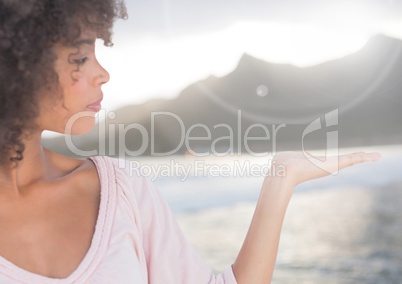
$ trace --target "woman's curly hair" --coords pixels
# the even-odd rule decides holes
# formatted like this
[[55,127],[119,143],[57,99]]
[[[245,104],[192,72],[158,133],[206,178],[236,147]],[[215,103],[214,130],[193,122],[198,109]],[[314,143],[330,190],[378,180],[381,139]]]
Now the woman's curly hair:
[[24,148],[23,141],[36,126],[34,121],[38,115],[38,102],[42,94],[58,88],[58,77],[54,67],[56,56],[52,50],[55,44],[61,42],[66,45],[74,46],[74,42],[80,37],[83,30],[88,29],[96,32],[98,38],[103,39],[104,46],[112,46],[111,31],[115,18],[127,18],[126,8],[123,0],[0,0],[0,165],[5,165],[22,160]]

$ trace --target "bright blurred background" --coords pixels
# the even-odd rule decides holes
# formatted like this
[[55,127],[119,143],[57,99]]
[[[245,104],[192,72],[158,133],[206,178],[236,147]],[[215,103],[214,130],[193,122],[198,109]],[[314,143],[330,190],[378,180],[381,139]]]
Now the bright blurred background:
[[402,2],[387,0],[358,0],[350,1],[308,0],[298,1],[294,0],[274,1],[267,0],[233,1],[224,0],[218,1],[207,0],[200,2],[192,1],[164,0],[162,1],[127,1],[129,20],[116,22],[114,39],[115,45],[112,49],[99,47],[99,58],[112,75],[111,80],[105,88],[105,106],[112,109],[130,104],[141,103],[153,98],[173,98],[188,85],[212,75],[219,76],[225,75],[234,69],[242,55],[246,53],[269,62],[291,64],[302,67],[311,66],[348,55],[362,48],[373,35],[382,34],[402,40]]

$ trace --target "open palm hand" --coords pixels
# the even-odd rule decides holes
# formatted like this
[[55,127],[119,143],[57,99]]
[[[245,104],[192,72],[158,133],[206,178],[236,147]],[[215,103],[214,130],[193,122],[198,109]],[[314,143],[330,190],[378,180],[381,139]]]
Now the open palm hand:
[[[275,168],[281,167],[285,169],[286,177],[287,181],[294,186],[303,182],[323,177],[337,172],[342,169],[349,167],[353,165],[371,161],[378,161],[382,156],[378,153],[372,153],[360,152],[336,156],[331,156],[327,157],[321,156],[315,156],[301,152],[283,152],[278,154],[277,154],[274,160]],[[274,168],[270,169],[274,171]]]

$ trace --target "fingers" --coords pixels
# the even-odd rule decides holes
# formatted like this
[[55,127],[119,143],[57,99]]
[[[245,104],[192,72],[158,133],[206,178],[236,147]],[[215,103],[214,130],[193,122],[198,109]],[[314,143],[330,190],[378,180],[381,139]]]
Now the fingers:
[[355,153],[343,155],[339,156],[339,162],[340,168],[342,168],[346,167],[365,162],[376,161],[380,159],[381,158],[381,154],[377,152],[372,153],[358,152],[359,153]]

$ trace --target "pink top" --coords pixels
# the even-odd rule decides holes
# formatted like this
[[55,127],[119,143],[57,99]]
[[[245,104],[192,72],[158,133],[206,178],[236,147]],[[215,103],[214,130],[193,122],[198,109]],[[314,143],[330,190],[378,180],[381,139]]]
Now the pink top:
[[130,174],[128,167],[120,169],[118,160],[106,157],[95,157],[90,159],[96,164],[101,183],[101,193],[100,206],[96,226],[91,245],[85,257],[76,269],[69,277],[62,279],[56,279],[42,276],[25,270],[17,266],[0,256],[0,284],[23,283],[31,284],[82,283],[101,284],[105,283],[124,284],[237,284],[231,266],[222,274],[214,275],[210,268],[206,266],[192,247],[186,240],[166,203],[152,183],[146,178]]

